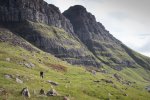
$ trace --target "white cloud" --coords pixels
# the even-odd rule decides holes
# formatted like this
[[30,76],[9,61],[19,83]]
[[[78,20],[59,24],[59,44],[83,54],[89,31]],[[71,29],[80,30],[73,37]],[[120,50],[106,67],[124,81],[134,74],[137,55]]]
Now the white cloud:
[[147,49],[149,45],[150,41],[150,30],[149,32],[150,26],[150,12],[149,14],[150,6],[150,1],[148,0],[44,0],[50,3],[54,4],[59,7],[62,12],[67,9],[71,6],[76,5],[82,5],[86,7],[89,12],[96,16],[97,21],[101,22],[105,26],[107,30],[109,30],[111,34],[113,34],[116,38],[120,40],[125,44],[131,48],[147,56],[150,56],[150,49]]

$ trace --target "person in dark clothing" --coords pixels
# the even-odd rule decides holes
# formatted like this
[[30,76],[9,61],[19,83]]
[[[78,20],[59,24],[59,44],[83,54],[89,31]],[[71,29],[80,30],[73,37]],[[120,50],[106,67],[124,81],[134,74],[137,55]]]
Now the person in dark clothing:
[[40,77],[43,78],[44,76],[44,72],[41,71],[40,73]]

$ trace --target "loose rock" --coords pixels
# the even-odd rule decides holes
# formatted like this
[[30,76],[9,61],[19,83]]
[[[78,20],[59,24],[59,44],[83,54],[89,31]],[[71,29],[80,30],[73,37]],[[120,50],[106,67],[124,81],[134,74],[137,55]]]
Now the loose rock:
[[150,94],[150,86],[146,86],[145,88]]
[[7,79],[12,79],[12,75],[7,74],[3,76],[6,78]]
[[40,91],[40,95],[45,95],[45,93],[44,89],[41,89]]
[[22,84],[24,82],[18,78],[16,78],[16,82]]
[[29,91],[27,87],[25,88],[23,88],[21,92],[22,96],[24,96],[30,98],[30,96],[31,96]]
[[68,97],[64,96],[63,100],[70,100]]
[[47,82],[55,86],[56,86],[60,85],[56,82],[49,80]]
[[57,96],[58,94],[56,90],[54,89],[51,90],[47,92],[47,96]]
[[6,61],[10,62],[10,58],[6,58]]

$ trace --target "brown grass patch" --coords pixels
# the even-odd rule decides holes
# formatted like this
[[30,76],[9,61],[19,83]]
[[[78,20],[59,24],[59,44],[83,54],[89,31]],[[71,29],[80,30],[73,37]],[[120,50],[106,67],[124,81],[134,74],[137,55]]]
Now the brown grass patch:
[[63,72],[67,72],[67,67],[59,64],[55,64],[45,63],[45,65],[55,70]]

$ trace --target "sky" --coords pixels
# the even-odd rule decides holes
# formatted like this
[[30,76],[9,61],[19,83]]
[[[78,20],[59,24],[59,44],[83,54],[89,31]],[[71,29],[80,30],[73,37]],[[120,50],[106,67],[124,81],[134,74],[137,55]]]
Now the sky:
[[50,4],[54,4],[55,6],[59,7],[60,11],[63,12],[69,8],[70,6],[77,5],[82,5],[86,8],[88,12],[90,12],[94,15],[95,15],[97,21],[102,23],[109,32],[115,37],[121,41],[129,47],[136,51],[140,52],[140,53],[150,57],[150,30],[149,32],[150,26],[150,0],[44,0],[46,1]]

